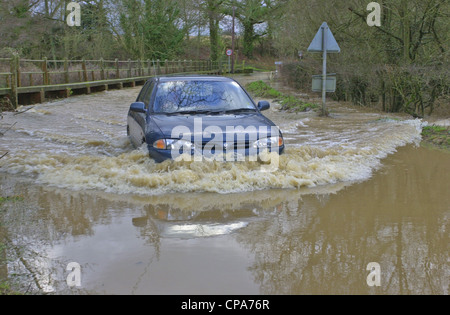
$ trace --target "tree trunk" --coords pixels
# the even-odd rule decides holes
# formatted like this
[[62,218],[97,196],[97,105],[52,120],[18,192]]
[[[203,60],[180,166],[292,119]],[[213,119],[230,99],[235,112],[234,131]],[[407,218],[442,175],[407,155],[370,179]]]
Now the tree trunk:
[[213,62],[217,62],[219,57],[219,21],[218,21],[213,17],[215,16],[210,16],[209,18],[210,38],[210,58]]
[[253,56],[254,42],[255,38],[254,33],[254,26],[251,22],[245,21],[242,23],[244,28],[243,45],[243,51],[244,55],[248,58],[252,58]]
[[400,6],[400,23],[401,37],[403,41],[403,61],[405,64],[409,64],[411,62],[410,53],[411,31],[410,26],[410,22],[408,18],[408,0],[402,0]]

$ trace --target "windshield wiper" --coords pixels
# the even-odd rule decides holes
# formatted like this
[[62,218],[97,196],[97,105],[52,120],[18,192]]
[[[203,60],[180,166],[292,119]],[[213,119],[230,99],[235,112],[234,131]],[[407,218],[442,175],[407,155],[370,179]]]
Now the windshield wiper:
[[235,113],[251,111],[251,112],[255,112],[255,109],[247,108],[238,108],[240,109],[235,109],[225,110],[222,112],[227,113]]
[[169,115],[186,115],[205,114],[217,114],[232,113],[245,112],[250,111],[255,112],[255,110],[254,109],[246,108],[238,108],[240,109],[220,110],[192,110],[186,111],[168,112],[164,112],[164,114]]
[[183,115],[200,114],[216,114],[224,112],[222,111],[203,110],[191,110],[189,111],[181,111],[177,112],[167,113],[165,114],[172,115]]

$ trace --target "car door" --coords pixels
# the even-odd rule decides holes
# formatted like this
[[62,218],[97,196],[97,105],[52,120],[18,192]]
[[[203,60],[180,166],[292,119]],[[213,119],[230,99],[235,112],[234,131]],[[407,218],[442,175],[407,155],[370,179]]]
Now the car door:
[[[128,121],[129,135],[134,146],[138,147],[145,142],[146,122],[147,117],[148,113],[141,113],[130,111]],[[144,102],[147,111],[149,107],[150,97],[153,90],[154,82],[153,81],[149,81],[145,84],[135,102]]]

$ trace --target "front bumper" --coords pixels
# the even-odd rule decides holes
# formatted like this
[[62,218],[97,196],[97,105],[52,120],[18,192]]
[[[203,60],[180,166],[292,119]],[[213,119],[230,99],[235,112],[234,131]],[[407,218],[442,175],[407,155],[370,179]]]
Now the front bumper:
[[[219,151],[217,152],[213,150],[205,152],[192,150],[190,153],[192,161],[217,159],[223,161],[240,161],[245,160],[251,157],[253,161],[260,159],[260,154],[265,150],[257,149],[250,149],[246,148],[246,149]],[[158,163],[162,162],[166,160],[170,160],[175,159],[178,155],[174,156],[173,152],[169,150],[158,149],[150,145],[148,145],[149,156],[153,159]],[[270,149],[271,148],[266,149],[270,152],[276,152],[280,155],[284,153],[285,146],[283,146]]]

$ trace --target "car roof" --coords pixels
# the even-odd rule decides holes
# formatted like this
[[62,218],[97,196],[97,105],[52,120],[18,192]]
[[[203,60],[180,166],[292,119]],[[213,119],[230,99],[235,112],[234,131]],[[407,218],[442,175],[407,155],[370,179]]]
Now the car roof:
[[214,75],[176,75],[170,76],[172,75],[169,75],[165,76],[159,76],[156,78],[159,82],[178,81],[219,81],[228,82],[235,81],[231,78],[222,76]]

